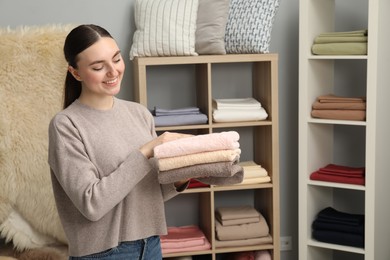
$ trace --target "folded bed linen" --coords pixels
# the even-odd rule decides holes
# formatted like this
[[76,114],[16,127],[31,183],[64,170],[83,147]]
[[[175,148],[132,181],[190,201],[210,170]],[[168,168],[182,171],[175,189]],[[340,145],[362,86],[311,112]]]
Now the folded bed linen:
[[154,150],[154,157],[159,159],[162,158],[172,157],[185,155],[192,154],[209,151],[236,149],[240,146],[238,142],[240,137],[237,131],[226,131],[225,132],[205,134],[201,135],[197,135],[179,139],[164,143],[155,147]]
[[253,109],[237,110],[229,109],[231,110],[213,110],[213,121],[216,122],[235,122],[248,121],[252,121],[265,120],[268,116],[268,115],[264,108],[260,107],[262,108],[257,109]]
[[241,167],[237,165],[233,165],[232,168],[236,168],[232,170],[234,171],[232,172],[236,172],[233,176],[229,177],[215,177],[211,176],[209,177],[197,178],[197,180],[203,183],[212,185],[221,186],[233,185],[241,183],[243,179],[243,172]]
[[366,98],[364,97],[346,97],[338,96],[333,94],[329,94],[327,95],[322,95],[317,97],[317,100],[322,103],[348,103],[364,103],[366,102]]
[[362,235],[355,234],[343,232],[334,231],[326,230],[313,230],[312,234],[314,239],[323,242],[341,245],[357,247],[363,248],[364,246],[364,236]]
[[312,106],[312,109],[321,110],[366,110],[366,103],[364,102],[359,103],[357,102],[323,102],[315,101]]
[[319,168],[319,172],[323,173],[327,173],[331,174],[334,173],[343,174],[346,176],[363,176],[365,173],[365,167],[355,167],[340,165],[333,164],[329,164],[324,167]]
[[328,119],[341,120],[345,120],[364,121],[366,118],[366,111],[360,110],[312,110],[310,115],[314,118]]
[[205,124],[209,121],[207,115],[201,113],[199,114],[178,115],[160,116],[153,116],[156,128],[157,127],[167,126],[188,125],[201,124]]
[[197,107],[187,107],[175,109],[164,109],[157,107],[155,107],[153,113],[155,116],[159,116],[178,115],[185,115],[194,114],[198,114],[200,113],[200,109]]
[[237,177],[232,179],[228,182],[229,184],[236,183],[241,180],[243,175],[241,166],[237,165],[237,161],[232,161],[230,162],[220,162],[199,164],[165,171],[160,171],[158,174],[159,183],[163,184],[167,184],[176,182],[184,179],[188,179],[192,178],[203,183],[216,185],[215,182],[211,183],[213,179],[209,177],[219,177],[222,179],[216,179],[216,181],[224,181],[225,184],[227,180],[236,175],[241,175],[241,177]]
[[366,55],[367,53],[367,43],[365,42],[345,42],[341,43],[333,43],[313,44],[312,47],[312,53],[318,55]]
[[354,226],[359,226],[363,224],[364,224],[365,217],[364,214],[356,214],[339,211],[331,207],[327,207],[323,209],[317,214],[317,219],[328,222],[333,223],[337,223]]
[[356,225],[347,225],[339,223],[334,223],[326,221],[323,221],[319,219],[317,219],[313,221],[312,228],[315,230],[325,230],[342,232],[355,234],[364,235],[364,226],[363,224],[355,226]]
[[247,246],[253,246],[258,245],[269,244],[273,242],[273,241],[272,237],[268,234],[268,235],[263,237],[257,238],[245,239],[231,240],[223,241],[216,239],[215,242],[215,247],[218,248],[234,247]]
[[234,219],[251,218],[255,217],[256,218],[260,218],[261,214],[260,212],[256,210],[253,206],[245,205],[241,206],[221,207],[217,208],[215,214],[216,212],[216,217],[220,220],[230,220]]
[[340,176],[327,174],[323,174],[316,171],[316,172],[311,173],[310,178],[311,180],[322,181],[330,182],[341,183],[357,185],[365,185],[365,178],[363,177],[344,176]]
[[248,223],[236,225],[224,226],[216,219],[216,237],[220,240],[224,241],[227,240],[236,240],[241,239],[256,238],[265,236],[269,233],[269,229],[268,225],[265,220],[264,217],[260,216],[260,221],[253,223]]
[[238,161],[241,153],[241,149],[236,149],[232,150],[222,150],[206,152],[203,152],[192,154],[167,158],[162,158],[157,160],[158,164],[159,171],[166,171],[193,165],[210,163],[219,162],[231,162]]
[[213,108],[222,110],[229,109],[238,109],[236,110],[245,109],[257,109],[261,108],[261,103],[257,100],[254,98],[251,97],[247,98],[243,98],[213,99]]
[[368,41],[368,37],[366,36],[357,35],[347,36],[348,35],[342,36],[327,36],[319,35],[321,36],[317,36],[314,40],[314,43],[318,44],[327,43],[331,43],[354,42],[366,42]]
[[245,174],[244,172],[244,177],[242,181],[236,185],[240,185],[257,184],[267,183],[271,182],[271,180],[270,176],[259,177],[253,178],[245,178]]
[[330,36],[335,37],[344,37],[361,36],[367,36],[368,34],[368,30],[366,29],[361,29],[361,30],[343,31],[328,32],[324,32],[320,34],[319,35],[319,36],[323,36],[330,37]]

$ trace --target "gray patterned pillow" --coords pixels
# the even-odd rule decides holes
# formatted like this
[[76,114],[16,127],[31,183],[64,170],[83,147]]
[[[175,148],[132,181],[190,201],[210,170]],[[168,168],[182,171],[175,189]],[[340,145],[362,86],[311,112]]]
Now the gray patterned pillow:
[[274,19],[278,9],[280,0],[231,0],[229,12],[229,16],[225,32],[225,43],[226,53],[234,54],[245,53],[268,53]]

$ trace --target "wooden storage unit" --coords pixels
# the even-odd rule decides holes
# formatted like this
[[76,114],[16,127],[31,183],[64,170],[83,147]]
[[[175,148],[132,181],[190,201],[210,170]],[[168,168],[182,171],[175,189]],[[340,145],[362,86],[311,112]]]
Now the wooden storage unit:
[[[151,83],[147,82],[148,74],[151,70],[158,68],[176,70],[185,66],[194,71],[192,82],[194,87],[195,103],[209,119],[207,124],[163,127],[157,127],[156,131],[160,133],[164,131],[173,131],[190,132],[194,134],[203,134],[231,130],[244,131],[251,140],[251,150],[246,152],[246,157],[240,160],[253,160],[264,167],[268,172],[271,178],[271,183],[250,185],[216,186],[186,190],[182,196],[197,194],[199,202],[198,212],[199,216],[199,225],[212,245],[211,250],[170,254],[163,256],[167,258],[177,256],[202,255],[203,259],[222,259],[224,253],[266,249],[270,251],[274,260],[280,259],[279,242],[280,225],[279,220],[279,150],[278,127],[278,54],[241,54],[239,55],[216,55],[181,57],[138,57],[133,60],[135,100],[150,109],[157,104],[150,104],[149,97],[151,93]],[[256,246],[220,248],[215,248],[215,224],[214,215],[217,197],[221,199],[228,193],[234,192],[238,195],[247,191],[253,192],[252,202],[254,207],[262,213],[266,219],[270,228],[270,232],[274,243]],[[214,91],[217,83],[212,78],[216,70],[220,70],[219,64],[234,64],[250,68],[246,75],[250,75],[250,95],[260,101],[268,114],[268,118],[263,121],[257,121],[222,123],[212,123],[212,98],[230,98],[232,97],[220,96],[216,97]],[[240,93],[239,87],[236,93]],[[170,93],[174,96],[178,93]],[[241,98],[246,96],[235,96]]]
[[[335,27],[337,14],[346,17],[354,17],[350,13],[345,15],[339,13],[337,7],[341,4],[345,4],[347,0],[300,0],[300,19],[299,68],[299,254],[299,260],[360,259],[368,260],[379,259],[390,259],[389,243],[390,239],[390,228],[388,221],[390,214],[390,205],[387,198],[390,180],[389,139],[390,122],[388,112],[390,107],[387,99],[390,95],[389,81],[390,53],[387,45],[390,39],[390,31],[387,27],[390,21],[387,11],[390,10],[390,0],[367,0],[367,21],[365,26],[368,30],[368,55],[336,55],[332,56],[320,55],[312,55],[311,48],[314,38],[324,32],[364,29],[355,27],[339,30]],[[319,211],[326,207],[333,207],[343,212],[365,214],[364,248],[340,245],[320,242],[312,238],[312,223]],[[333,120],[317,119],[311,117],[311,107],[317,96],[331,93],[348,96],[366,96],[367,100],[366,121]],[[310,180],[310,174],[329,163],[343,164],[350,166],[365,166],[365,186]],[[366,81],[358,82],[354,79],[356,75],[363,75]],[[343,73],[346,67],[352,68],[353,73],[349,74]],[[352,5],[355,1],[349,1]]]

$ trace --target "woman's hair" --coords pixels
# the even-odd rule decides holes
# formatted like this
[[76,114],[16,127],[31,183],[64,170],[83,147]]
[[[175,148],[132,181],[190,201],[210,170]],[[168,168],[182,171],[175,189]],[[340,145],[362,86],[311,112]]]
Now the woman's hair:
[[[65,40],[64,47],[64,52],[65,58],[68,64],[77,70],[78,54],[80,53],[98,41],[102,37],[112,37],[108,31],[101,27],[93,24],[89,24],[87,25],[81,25],[73,29],[67,36]],[[65,79],[64,100],[63,108],[67,107],[79,97],[81,93],[81,82],[75,79],[72,74],[68,71]]]

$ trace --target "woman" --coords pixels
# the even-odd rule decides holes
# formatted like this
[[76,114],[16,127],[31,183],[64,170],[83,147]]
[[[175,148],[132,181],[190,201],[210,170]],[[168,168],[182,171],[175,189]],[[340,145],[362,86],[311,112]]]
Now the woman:
[[115,41],[105,29],[95,25],[82,25],[73,29],[67,36],[64,46],[64,54],[69,66],[65,84],[64,110],[55,115],[49,126],[49,161],[56,204],[63,227],[68,239],[70,259],[162,259],[159,235],[167,233],[164,209],[164,202],[186,188],[187,180],[168,185],[159,185],[156,168],[153,158],[153,148],[161,143],[187,136],[182,134],[167,132],[157,137],[154,128],[153,117],[146,108],[137,103],[121,100],[114,96],[119,93],[125,66],[119,49]]

